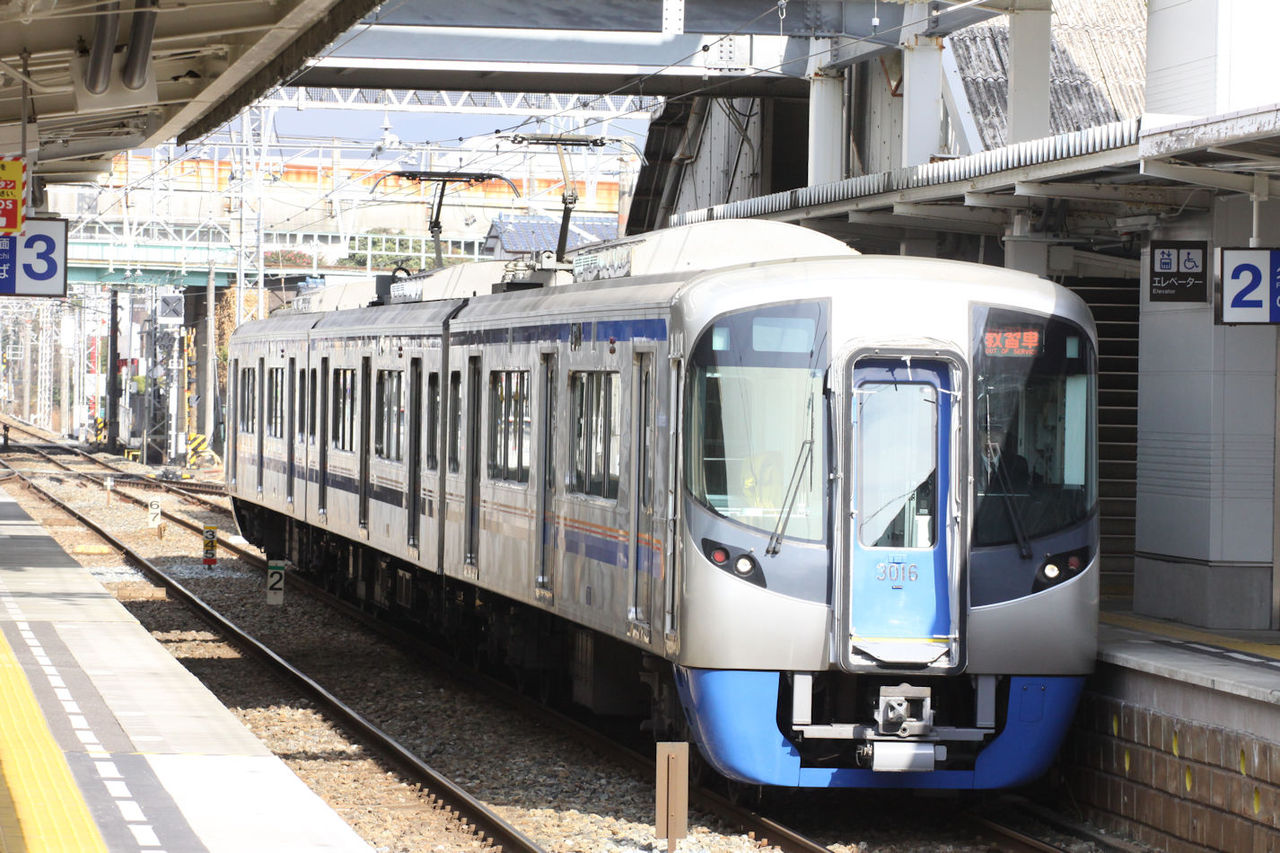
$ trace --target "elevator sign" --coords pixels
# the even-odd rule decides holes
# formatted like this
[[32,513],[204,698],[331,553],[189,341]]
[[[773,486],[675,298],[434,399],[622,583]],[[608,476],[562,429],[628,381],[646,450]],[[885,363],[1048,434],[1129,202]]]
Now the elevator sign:
[[20,157],[0,157],[0,235],[15,235],[22,229],[23,223],[25,188],[25,161]]
[[1208,297],[1207,275],[1208,245],[1206,241],[1175,241],[1151,240],[1150,257],[1151,261],[1149,294],[1151,302],[1206,302]]
[[1222,251],[1221,276],[1221,322],[1229,324],[1269,324],[1280,323],[1280,249],[1224,249]]

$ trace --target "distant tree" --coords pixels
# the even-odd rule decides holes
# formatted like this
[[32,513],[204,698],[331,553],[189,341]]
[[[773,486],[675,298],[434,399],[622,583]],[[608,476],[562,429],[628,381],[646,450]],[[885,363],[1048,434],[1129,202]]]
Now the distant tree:
[[263,252],[264,266],[269,269],[276,268],[310,268],[313,263],[313,258],[310,252],[294,249],[282,249]]

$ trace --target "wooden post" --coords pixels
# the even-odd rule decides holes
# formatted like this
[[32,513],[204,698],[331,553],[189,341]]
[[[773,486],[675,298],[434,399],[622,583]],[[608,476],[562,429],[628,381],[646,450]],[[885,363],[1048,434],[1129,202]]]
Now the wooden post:
[[687,836],[688,796],[688,758],[689,744],[685,742],[664,742],[657,744],[656,775],[656,838],[668,840],[668,853],[675,853],[679,839]]

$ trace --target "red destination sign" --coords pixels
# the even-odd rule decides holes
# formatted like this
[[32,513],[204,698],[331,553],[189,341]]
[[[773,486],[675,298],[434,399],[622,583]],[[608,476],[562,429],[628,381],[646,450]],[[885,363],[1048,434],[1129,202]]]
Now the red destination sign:
[[1043,345],[1043,335],[1039,328],[1018,327],[998,328],[987,328],[984,334],[984,348],[986,356],[999,357],[1011,356],[1028,357],[1038,355]]

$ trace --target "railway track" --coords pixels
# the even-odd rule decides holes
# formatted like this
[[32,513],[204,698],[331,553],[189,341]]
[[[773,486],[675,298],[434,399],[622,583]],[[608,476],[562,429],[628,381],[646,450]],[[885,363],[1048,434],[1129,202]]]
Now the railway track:
[[[538,723],[557,730],[642,777],[652,778],[653,760],[584,725],[525,696],[509,684],[484,675],[461,664],[441,650],[312,585],[292,573],[287,577],[291,588],[338,609],[361,624],[455,678],[468,681]],[[309,691],[319,690],[316,700],[415,778],[430,771],[418,758],[319,686],[314,680],[290,667],[282,658],[214,612],[212,608],[135,551],[58,498],[33,484],[37,491],[93,529],[201,614],[206,620],[275,667],[283,667],[282,675]],[[813,853],[832,849],[770,818],[754,812],[709,789],[693,787],[690,803],[735,827],[758,842],[786,851]],[[990,849],[1015,851],[1061,849],[1023,836],[987,818],[978,830]],[[220,536],[220,546],[254,568],[264,569],[267,563],[253,550]],[[463,789],[451,790],[449,781],[432,779],[421,782],[444,801],[452,803],[458,794],[469,797]],[[199,537],[203,532],[203,525],[165,508],[163,517]],[[145,508],[150,500],[128,492],[139,483],[133,479],[118,482],[117,496]],[[464,800],[457,808],[471,823],[483,827],[485,816],[471,817],[472,804]],[[102,478],[86,471],[70,471],[102,487]],[[529,840],[503,843],[503,849],[539,849],[516,846]],[[229,509],[224,505],[212,508],[229,515]],[[486,835],[498,839],[499,831],[485,831]]]
[[[120,482],[130,482],[141,488],[166,491],[215,509],[226,509],[225,487],[219,483],[189,479],[165,479],[162,472],[161,476],[150,476],[131,471],[106,461],[76,445],[59,441],[19,422],[6,418],[0,418],[0,422],[12,429],[32,437],[35,441],[15,446],[21,450],[33,452],[63,470],[85,473],[82,469],[75,468],[58,458],[57,454],[69,455],[95,466],[103,478],[110,476]],[[207,496],[222,497],[222,503]]]

